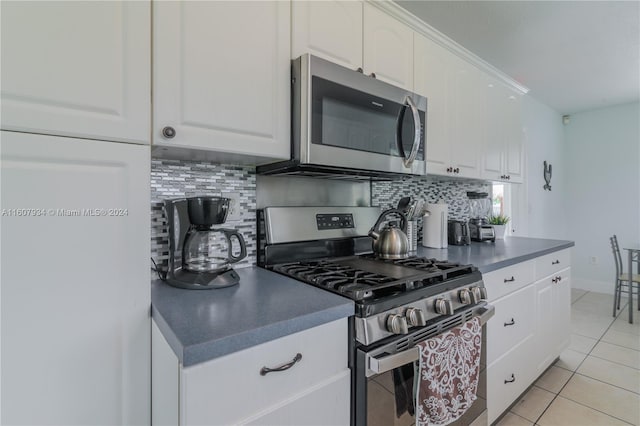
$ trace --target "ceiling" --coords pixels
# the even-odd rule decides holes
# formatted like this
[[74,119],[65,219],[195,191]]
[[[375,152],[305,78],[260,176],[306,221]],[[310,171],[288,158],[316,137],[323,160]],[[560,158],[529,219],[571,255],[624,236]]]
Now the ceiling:
[[567,114],[640,100],[640,1],[395,1],[401,6],[481,58],[530,89],[530,95],[562,114]]

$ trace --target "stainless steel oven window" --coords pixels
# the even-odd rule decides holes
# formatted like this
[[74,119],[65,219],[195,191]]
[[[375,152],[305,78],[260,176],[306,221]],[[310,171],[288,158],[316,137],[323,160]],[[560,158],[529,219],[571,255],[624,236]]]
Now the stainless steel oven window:
[[[415,415],[404,409],[398,410],[396,404],[401,398],[397,399],[396,392],[401,392],[400,383],[394,382],[393,370],[367,378],[366,384],[367,389],[366,410],[366,426],[410,426],[415,424]],[[454,426],[468,426],[483,415],[486,409],[486,326],[483,326],[482,336],[483,340],[481,355],[479,381],[477,394],[478,398],[464,415],[460,419],[450,424]],[[414,362],[404,364],[413,368]],[[415,395],[411,395],[412,402],[415,402]],[[399,417],[397,411],[401,412]]]
[[442,333],[475,317],[479,317],[482,324],[482,344],[480,364],[480,375],[477,393],[478,398],[466,413],[452,425],[465,426],[482,423],[481,419],[486,415],[486,323],[494,314],[496,308],[483,302],[469,309],[459,311],[453,316],[442,319],[410,334],[393,339],[386,339],[384,344],[356,349],[353,376],[352,424],[356,426],[401,425],[410,425],[415,423],[415,418],[407,413],[396,417],[396,396],[395,385],[392,379],[393,369],[409,365],[413,366],[418,357],[416,343]]

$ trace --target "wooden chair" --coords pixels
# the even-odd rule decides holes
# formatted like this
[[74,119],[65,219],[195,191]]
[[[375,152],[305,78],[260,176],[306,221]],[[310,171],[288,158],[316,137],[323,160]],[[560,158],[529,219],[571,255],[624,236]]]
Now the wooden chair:
[[[629,279],[628,271],[623,268],[622,260],[616,234],[610,238],[611,245],[613,252],[616,269],[615,285],[613,309],[613,316],[615,317],[617,312],[620,308],[621,297],[623,286],[628,291],[628,285],[635,285],[636,295],[640,290],[640,274],[632,274],[632,279],[630,284]],[[640,310],[640,300],[638,306],[638,310]],[[632,295],[633,293],[633,286],[632,288]]]

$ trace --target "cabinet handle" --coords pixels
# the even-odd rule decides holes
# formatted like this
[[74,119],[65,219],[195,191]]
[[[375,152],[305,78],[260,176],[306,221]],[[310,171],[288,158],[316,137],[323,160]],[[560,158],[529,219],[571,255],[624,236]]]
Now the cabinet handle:
[[554,265],[560,264],[560,261],[558,260],[554,260],[556,261],[552,261],[551,264]]
[[446,172],[451,173],[453,172],[453,168],[452,167],[448,167],[446,170]]
[[513,373],[512,372],[511,378],[507,380],[504,380],[504,384],[511,383],[515,382],[515,377]]
[[175,137],[176,133],[175,129],[173,127],[167,126],[162,129],[162,134],[165,138],[170,139],[174,137]]
[[302,359],[302,355],[298,352],[291,362],[285,364],[279,367],[274,368],[262,367],[260,371],[260,375],[264,377],[267,373],[274,372],[279,372],[287,370],[294,366],[294,365]]
[[374,73],[373,71],[370,75],[371,77],[375,79],[376,77],[375,71]]
[[358,72],[362,74],[363,72],[363,68],[361,67],[359,67],[355,70]]
[[505,278],[504,281],[504,283],[506,283],[515,281],[515,277],[513,276],[509,279],[510,278]]
[[506,176],[507,180],[510,180],[510,175],[508,175]]
[[510,322],[506,322],[504,323],[504,327],[515,325],[515,321],[513,317]]
[[562,277],[560,276],[555,276],[557,277],[552,278],[552,282],[555,283],[557,283],[561,281]]
[[452,171],[457,174],[458,173],[460,172],[460,169],[458,168],[456,168]]

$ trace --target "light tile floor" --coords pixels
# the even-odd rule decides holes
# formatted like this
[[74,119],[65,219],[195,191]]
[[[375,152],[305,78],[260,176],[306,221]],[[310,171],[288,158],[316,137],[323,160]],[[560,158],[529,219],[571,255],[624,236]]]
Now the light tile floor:
[[640,312],[634,312],[634,324],[628,324],[628,308],[623,298],[623,306],[616,318],[612,317],[613,296],[609,295],[572,289],[572,334],[570,347],[562,353],[559,359],[512,408],[510,412],[501,419],[498,426],[577,426],[640,425]]

